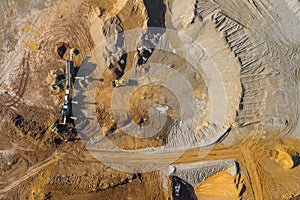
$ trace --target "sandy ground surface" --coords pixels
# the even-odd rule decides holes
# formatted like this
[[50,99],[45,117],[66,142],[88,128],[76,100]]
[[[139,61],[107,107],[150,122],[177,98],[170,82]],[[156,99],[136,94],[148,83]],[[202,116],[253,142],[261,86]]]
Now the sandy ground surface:
[[[84,1],[66,0],[44,1],[17,0],[0,2],[0,117],[0,199],[177,199],[171,178],[165,171],[171,164],[185,164],[226,159],[236,160],[238,170],[234,176],[223,171],[211,175],[203,171],[205,180],[191,189],[189,197],[194,195],[200,199],[291,199],[300,194],[299,97],[299,32],[299,1],[259,0],[248,1],[194,0],[153,1],[147,0],[92,0]],[[80,53],[75,58],[74,63],[79,72],[85,65],[93,70],[85,72],[86,80],[77,82],[80,90],[75,97],[88,103],[78,117],[80,121],[77,135],[68,131],[58,133],[48,128],[57,121],[64,95],[64,84],[60,90],[52,91],[51,86],[57,78],[50,71],[64,72],[66,59],[71,48],[77,48]],[[132,80],[132,85],[113,89],[111,81],[125,77]],[[150,30],[148,26],[168,29]],[[101,128],[101,132],[93,126],[94,121]],[[85,113],[91,113],[94,118],[90,120]],[[152,129],[162,124],[162,129]],[[158,70],[153,63],[160,65]],[[122,100],[127,98],[128,104]]]

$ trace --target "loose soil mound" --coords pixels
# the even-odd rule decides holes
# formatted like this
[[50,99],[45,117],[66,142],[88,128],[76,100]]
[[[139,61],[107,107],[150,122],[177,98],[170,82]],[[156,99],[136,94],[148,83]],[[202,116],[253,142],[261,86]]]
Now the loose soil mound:
[[273,149],[273,150],[270,151],[270,159],[275,161],[277,164],[285,169],[290,169],[294,167],[299,164],[299,154],[294,147],[290,146],[275,145]]
[[205,199],[206,200],[212,199],[217,200],[238,200],[239,198],[239,192],[234,181],[234,177],[227,172],[226,171],[222,171],[220,172],[215,174],[210,177],[203,182],[195,186],[194,190],[196,195],[199,200]]

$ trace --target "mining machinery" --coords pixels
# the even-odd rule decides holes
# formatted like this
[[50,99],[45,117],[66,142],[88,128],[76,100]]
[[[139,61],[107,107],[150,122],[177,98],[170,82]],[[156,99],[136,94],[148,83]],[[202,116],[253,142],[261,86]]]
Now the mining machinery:
[[72,115],[72,104],[77,104],[78,102],[72,100],[73,84],[76,79],[81,79],[82,81],[85,77],[77,77],[75,72],[74,65],[74,57],[79,54],[78,50],[73,48],[72,50],[71,48],[69,55],[69,59],[66,60],[66,66],[65,73],[59,72],[54,72],[52,73],[58,75],[62,75],[66,78],[65,79],[58,81],[54,84],[53,83],[52,88],[54,88],[59,85],[60,85],[64,82],[66,83],[65,90],[63,101],[59,118],[56,124],[51,126],[52,130],[57,132],[60,131],[60,127],[65,126],[63,127],[68,126],[68,123],[72,121],[78,119]]

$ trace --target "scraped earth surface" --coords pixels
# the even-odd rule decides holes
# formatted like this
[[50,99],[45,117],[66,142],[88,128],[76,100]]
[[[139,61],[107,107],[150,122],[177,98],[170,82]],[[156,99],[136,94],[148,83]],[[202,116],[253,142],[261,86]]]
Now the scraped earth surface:
[[[214,0],[154,0],[91,0],[85,1],[65,0],[41,1],[19,0],[17,1],[0,1],[0,121],[0,199],[207,199],[293,199],[300,195],[300,123],[299,119],[300,43],[300,2],[295,0],[257,0],[249,1],[232,0],[228,1]],[[65,62],[72,47],[80,52],[74,59],[75,70],[86,79],[75,81],[73,100],[79,101],[78,107],[74,106],[75,124],[70,124],[70,130],[54,131],[49,127],[58,119],[66,87],[64,83],[54,90],[50,85],[65,78],[51,72],[65,72]],[[112,87],[112,80],[128,79],[130,84],[116,88]],[[233,159],[236,167],[234,173],[223,163]],[[180,166],[176,174],[170,173],[170,166]]]

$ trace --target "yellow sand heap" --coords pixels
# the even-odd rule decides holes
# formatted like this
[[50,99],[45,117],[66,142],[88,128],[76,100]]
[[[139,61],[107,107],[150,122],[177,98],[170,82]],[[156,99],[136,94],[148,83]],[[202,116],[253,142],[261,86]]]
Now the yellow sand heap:
[[194,190],[198,200],[211,200],[209,199],[218,200],[238,200],[239,198],[239,194],[238,190],[234,181],[234,177],[232,175],[225,171],[221,171],[221,172],[215,174],[206,179],[205,181],[195,186]]
[[293,158],[295,158],[299,157],[299,154],[293,146],[289,146],[277,145],[270,151],[270,159],[275,161],[277,164],[285,169],[290,169],[294,167],[294,162]]
[[34,42],[30,42],[28,45],[31,50],[34,51],[36,50],[36,44]]
[[4,82],[1,86],[4,90],[8,91],[9,90],[9,86],[5,83]]
[[25,31],[23,32],[29,32],[31,30],[29,26],[25,26],[23,30]]

